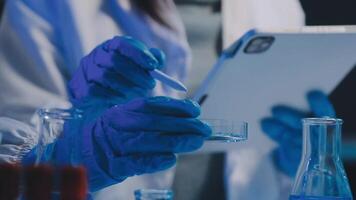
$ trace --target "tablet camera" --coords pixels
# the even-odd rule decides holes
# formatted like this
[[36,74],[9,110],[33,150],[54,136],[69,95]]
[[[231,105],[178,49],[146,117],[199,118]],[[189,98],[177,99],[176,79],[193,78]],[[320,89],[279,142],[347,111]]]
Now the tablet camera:
[[275,39],[274,37],[270,36],[259,36],[261,37],[252,38],[254,39],[250,40],[246,47],[245,46],[244,52],[247,54],[255,54],[262,53],[266,51],[270,48],[273,43]]

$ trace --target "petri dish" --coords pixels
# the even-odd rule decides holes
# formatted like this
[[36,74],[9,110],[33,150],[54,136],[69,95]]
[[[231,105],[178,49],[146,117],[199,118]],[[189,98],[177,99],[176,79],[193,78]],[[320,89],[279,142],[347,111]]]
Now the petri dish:
[[212,135],[206,140],[210,141],[231,142],[237,142],[246,141],[248,138],[248,123],[243,121],[232,120],[226,119],[201,119],[202,121],[206,123],[211,127],[212,131]]
[[153,189],[139,189],[134,191],[135,199],[136,200],[173,200],[173,195],[174,195],[172,191],[168,189],[167,190]]

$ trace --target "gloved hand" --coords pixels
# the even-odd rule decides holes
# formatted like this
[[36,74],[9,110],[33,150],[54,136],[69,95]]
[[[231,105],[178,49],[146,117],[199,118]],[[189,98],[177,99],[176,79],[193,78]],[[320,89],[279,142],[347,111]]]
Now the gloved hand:
[[[55,145],[55,156],[57,164],[68,164],[78,151],[80,160],[74,162],[84,165],[88,172],[89,186],[91,191],[96,191],[105,187],[121,182],[131,176],[155,172],[172,167],[176,161],[175,153],[188,152],[193,151],[201,147],[205,139],[211,135],[211,128],[196,118],[200,115],[199,105],[189,100],[178,100],[166,97],[152,97],[150,98],[138,98],[127,103],[112,107],[106,111],[98,118],[94,122],[83,125],[82,135],[75,133],[71,134],[71,130],[77,130],[70,124],[66,124],[65,129],[66,136],[58,139]],[[75,140],[81,141],[81,149],[77,147]],[[74,139],[68,135],[71,135],[80,138]]]
[[124,36],[118,36],[105,42],[97,47],[88,55],[81,60],[80,66],[73,76],[69,84],[69,89],[72,103],[78,108],[87,105],[97,105],[110,104],[107,107],[130,100],[137,97],[145,97],[149,91],[155,87],[155,81],[152,77],[149,72],[155,69],[160,69],[164,66],[165,56],[161,50],[153,48],[149,49],[141,42],[130,37]]
[[301,119],[307,117],[335,117],[335,111],[327,96],[320,91],[312,91],[307,94],[307,98],[311,112],[304,112],[294,108],[291,108],[287,106],[279,105],[272,108],[272,117],[262,119],[261,124],[263,130],[268,136],[279,144],[273,153],[273,158],[277,168],[286,174],[292,177],[295,176],[301,158],[302,148],[302,124]]

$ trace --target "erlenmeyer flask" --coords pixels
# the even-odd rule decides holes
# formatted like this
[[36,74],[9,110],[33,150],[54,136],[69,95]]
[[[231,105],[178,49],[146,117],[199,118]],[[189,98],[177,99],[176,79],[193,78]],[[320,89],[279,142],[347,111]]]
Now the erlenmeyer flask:
[[301,162],[299,167],[290,198],[290,200],[352,200],[352,195],[344,168],[340,157],[341,153],[341,133],[342,121],[341,119],[327,118],[307,118],[302,120],[303,122],[303,153]]

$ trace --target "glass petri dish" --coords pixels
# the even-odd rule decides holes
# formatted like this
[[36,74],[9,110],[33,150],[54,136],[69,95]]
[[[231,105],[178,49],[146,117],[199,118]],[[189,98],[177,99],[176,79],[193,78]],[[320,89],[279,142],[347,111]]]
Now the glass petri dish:
[[139,189],[134,191],[135,199],[136,200],[173,200],[173,192],[170,190],[149,189]]
[[211,127],[212,131],[212,135],[206,140],[211,141],[232,142],[237,142],[244,141],[248,139],[248,123],[246,122],[233,120],[225,119],[201,119],[202,121],[206,123]]

